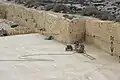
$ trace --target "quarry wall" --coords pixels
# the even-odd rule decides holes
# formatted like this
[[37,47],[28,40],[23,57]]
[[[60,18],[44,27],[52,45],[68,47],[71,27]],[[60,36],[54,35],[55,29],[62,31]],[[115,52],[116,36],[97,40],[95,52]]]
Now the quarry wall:
[[[109,53],[111,53],[111,45],[114,49],[114,55],[119,56],[120,54],[120,34],[119,36],[120,32],[120,23],[109,21],[94,20],[87,20],[86,23],[86,41],[89,43],[91,43],[95,45],[99,48]],[[111,44],[111,35],[114,39],[112,40],[113,42],[113,44]]]
[[120,28],[120,23],[109,21],[103,21],[96,19],[76,19],[70,20],[66,18],[62,17],[62,14],[60,14],[52,12],[40,11],[33,9],[29,9],[22,6],[9,4],[0,4],[0,16],[1,18],[5,18],[11,21],[18,23],[21,27],[18,28],[18,32],[16,31],[8,31],[10,32],[14,32],[15,34],[24,33],[28,33],[35,32],[46,35],[50,35],[54,36],[56,40],[61,41],[59,42],[72,43],[76,41],[76,40],[80,40],[85,38],[86,42],[89,43],[96,45],[99,48],[109,53],[111,53],[110,46],[111,48],[111,43],[110,36],[113,36],[114,38],[113,42],[114,52],[116,56],[119,56],[120,54],[120,38],[119,34]]
[[[0,10],[4,10],[5,13],[6,11],[6,19],[10,20],[11,21],[15,22],[22,26],[23,27],[19,29],[19,32],[23,32],[24,30],[24,33],[28,31],[26,30],[31,30],[31,32],[35,32],[39,33],[38,32],[45,35],[50,35],[54,36],[56,40],[67,43],[73,43],[74,41],[82,39],[83,34],[85,29],[85,22],[86,21],[77,19],[73,20],[70,20],[63,17],[62,18],[62,14],[60,14],[52,12],[40,11],[33,9],[29,9],[19,5],[7,4],[0,4]],[[3,15],[2,13],[1,15]]]

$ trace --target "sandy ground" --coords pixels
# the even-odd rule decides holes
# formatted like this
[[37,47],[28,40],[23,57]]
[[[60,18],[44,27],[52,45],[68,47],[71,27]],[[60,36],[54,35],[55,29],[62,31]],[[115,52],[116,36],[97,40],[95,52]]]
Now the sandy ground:
[[90,45],[86,45],[86,52],[93,57],[97,59],[94,60],[91,60],[81,54],[73,54],[73,52],[65,52],[64,49],[65,45],[62,44],[55,41],[51,40],[50,41],[44,40],[44,36],[40,36],[39,34],[26,34],[28,35],[11,36],[5,37],[1,37],[0,40],[0,80],[120,80],[120,65],[115,57],[113,57],[102,51]]

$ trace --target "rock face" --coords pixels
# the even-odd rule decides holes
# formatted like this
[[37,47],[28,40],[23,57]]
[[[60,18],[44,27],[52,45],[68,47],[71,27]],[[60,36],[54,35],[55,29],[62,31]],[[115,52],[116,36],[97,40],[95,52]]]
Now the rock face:
[[[22,4],[23,4],[27,7],[29,8],[33,8],[37,9],[39,6],[39,9],[44,9],[48,11],[49,10],[53,10],[55,12],[59,12],[68,13],[77,14],[75,13],[88,16],[91,16],[102,19],[103,20],[109,20],[120,21],[120,0],[15,0],[15,3]],[[7,0],[10,1],[12,0]]]
[[[17,26],[16,24],[9,22],[11,23],[3,23],[3,20],[1,25],[0,26],[8,26],[13,28],[9,30],[8,29],[8,34],[11,35],[25,34],[29,33],[33,33],[35,32],[40,33],[44,35],[52,36],[57,40],[64,43],[73,43],[76,41],[81,40],[94,44],[98,47],[110,53],[111,50],[110,49],[112,45],[111,42],[110,36],[114,37],[114,41],[113,42],[115,50],[114,50],[119,57],[120,53],[120,35],[119,37],[120,31],[120,23],[111,21],[102,21],[97,19],[86,17],[75,15],[77,16],[71,17],[74,15],[66,14],[60,14],[49,11],[39,11],[34,9],[26,8],[23,6],[16,5],[12,4],[0,4],[0,10],[4,10],[7,12],[7,16],[6,19],[14,22],[18,24]],[[99,14],[105,14],[101,16],[97,14],[98,16],[96,17],[102,17],[104,20],[112,18],[107,15],[109,13],[105,11],[101,11],[103,12]],[[94,7],[91,7],[95,13],[96,9],[94,11]],[[93,14],[92,12],[89,14]],[[92,15],[95,16],[97,15]],[[79,16],[79,20],[78,18]],[[107,16],[109,17],[106,17]],[[118,19],[119,21],[119,18]],[[8,25],[9,24],[11,25]],[[19,25],[21,26],[18,26]],[[6,29],[7,31],[7,28]]]

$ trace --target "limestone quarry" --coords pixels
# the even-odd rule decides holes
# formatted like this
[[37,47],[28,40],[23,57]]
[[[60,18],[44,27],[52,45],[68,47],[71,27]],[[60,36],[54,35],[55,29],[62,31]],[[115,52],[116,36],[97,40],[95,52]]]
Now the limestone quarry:
[[[52,11],[39,10],[32,8],[28,8],[22,5],[10,3],[1,2],[0,5],[0,31],[2,27],[3,28],[7,31],[8,35],[8,36],[3,37],[5,36],[0,37],[0,45],[1,43],[0,50],[0,65],[1,63],[0,70],[0,80],[120,80],[120,66],[119,62],[120,52],[120,35],[119,37],[120,29],[120,23],[118,22],[106,20],[107,21],[103,20],[97,18],[79,15],[77,14],[57,13]],[[75,41],[81,41],[82,39],[83,43],[84,41],[86,54],[74,53],[74,51],[73,51],[68,52],[64,50],[67,43],[72,45]],[[47,36],[51,36],[55,39],[51,40],[45,40],[46,35]],[[114,49],[113,52],[113,56],[109,55],[111,54],[111,45]],[[112,45],[111,43],[112,40]],[[93,59],[90,58],[92,57]]]

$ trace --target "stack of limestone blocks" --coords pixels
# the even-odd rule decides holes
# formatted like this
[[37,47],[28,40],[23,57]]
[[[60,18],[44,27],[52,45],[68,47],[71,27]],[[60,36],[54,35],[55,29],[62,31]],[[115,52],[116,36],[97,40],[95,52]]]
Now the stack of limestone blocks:
[[120,23],[109,21],[94,20],[87,20],[86,23],[86,41],[89,43],[95,44],[97,47],[105,51],[110,53],[110,48],[111,44],[110,41],[111,43],[110,36],[113,36],[114,38],[114,46],[115,50],[114,52],[116,56],[119,56],[120,54],[120,48],[119,50],[120,46],[120,35],[119,37],[120,29]]

